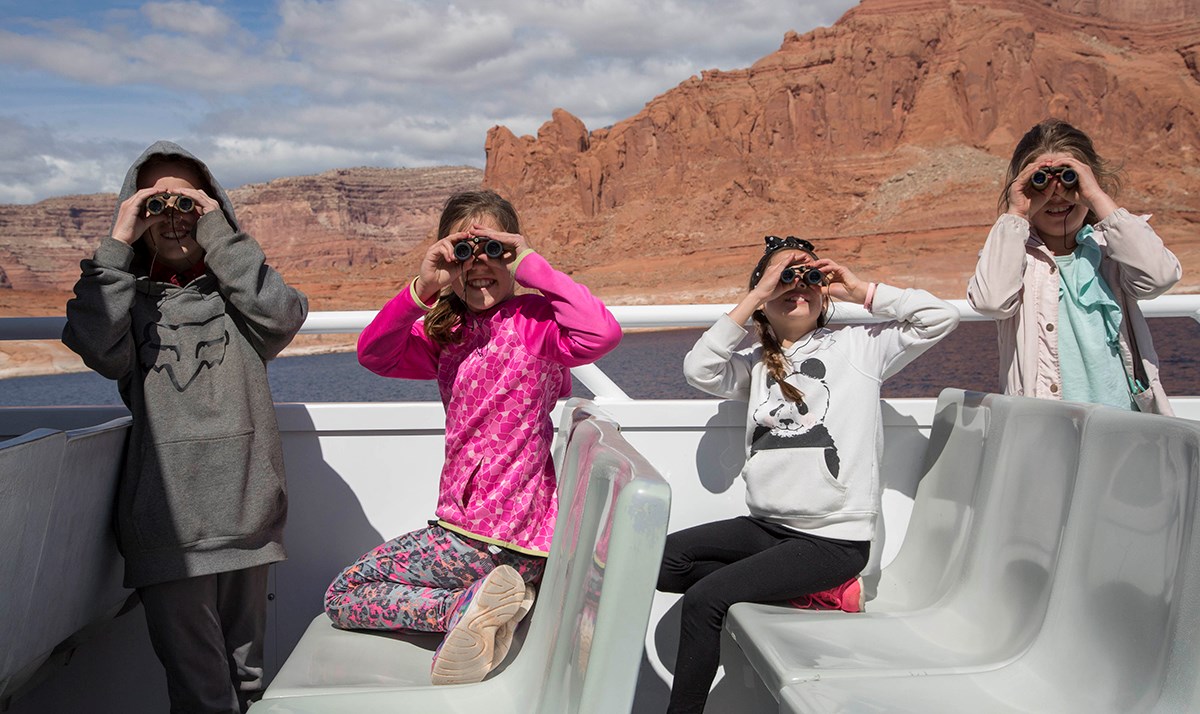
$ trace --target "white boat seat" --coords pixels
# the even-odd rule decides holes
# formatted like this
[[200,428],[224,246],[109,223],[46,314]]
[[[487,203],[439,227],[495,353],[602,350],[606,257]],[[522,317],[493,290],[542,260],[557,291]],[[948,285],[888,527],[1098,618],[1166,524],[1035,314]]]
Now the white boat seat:
[[871,677],[796,683],[782,690],[781,712],[1128,712],[1176,712],[1200,710],[1200,692],[1196,674],[1200,669],[1200,535],[1195,516],[1200,503],[1200,423],[1099,408],[1089,416],[1084,432],[1080,468],[1046,615],[1032,644],[1006,661],[973,671],[933,673],[915,677]]
[[742,603],[731,608],[725,626],[770,692],[807,680],[885,674],[913,674],[994,666],[1016,656],[1029,647],[1040,628],[1050,594],[1050,584],[1059,560],[1059,542],[1074,491],[1083,425],[1095,407],[946,390],[940,398],[930,445],[929,471],[919,485],[907,536],[895,561],[881,572],[880,600],[869,603],[867,613],[810,612],[782,606]]
[[104,627],[120,611],[134,591],[123,586],[124,562],[119,552],[113,530],[117,491],[123,468],[125,451],[131,419],[123,417],[99,425],[68,431],[58,483],[54,496],[42,561],[33,584],[34,602],[54,603],[55,618],[33,618],[38,641],[67,655],[70,648],[88,637],[92,627]]
[[549,560],[527,628],[503,665],[478,684],[434,687],[428,683],[433,651],[441,637],[340,631],[333,628],[324,614],[316,617],[260,701],[251,708],[253,714],[410,711],[568,714],[628,711],[632,703],[669,516],[670,490],[667,482],[620,436],[615,423],[590,410],[588,401],[575,399],[564,408],[561,434],[569,434],[559,476],[559,510]]
[[0,701],[9,697],[44,660],[35,638],[34,620],[44,617],[45,603],[34,603],[32,586],[41,560],[55,491],[67,436],[64,432],[47,429],[39,429],[0,443],[0,542],[3,546],[0,562],[0,648]]
[[[26,537],[40,539],[40,545],[21,546],[24,557],[37,559],[30,567],[21,565],[20,575],[5,582],[24,582],[24,587],[8,589],[28,601],[22,608],[3,610],[14,615],[19,629],[12,639],[7,638],[6,669],[14,669],[2,694],[6,697],[18,696],[23,685],[37,680],[38,670],[68,658],[72,649],[106,624],[121,610],[133,591],[123,587],[123,562],[116,545],[112,527],[117,486],[120,477],[130,419],[123,417],[97,426],[81,428],[40,440],[45,446],[36,469],[12,470],[7,462],[0,465],[0,473],[31,476],[37,496],[24,499],[31,512],[26,523]],[[22,496],[10,501],[6,494],[5,503],[21,504]],[[45,515],[32,516],[34,508],[40,513],[45,504]],[[31,533],[41,527],[40,537]]]

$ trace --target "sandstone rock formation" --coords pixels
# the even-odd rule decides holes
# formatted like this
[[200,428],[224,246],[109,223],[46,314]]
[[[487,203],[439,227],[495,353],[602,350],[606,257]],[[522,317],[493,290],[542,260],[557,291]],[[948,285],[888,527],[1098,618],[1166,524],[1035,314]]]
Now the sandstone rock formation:
[[[272,265],[289,275],[311,279],[318,298],[325,291],[321,283],[335,283],[337,275],[368,271],[402,256],[431,237],[443,202],[452,192],[479,187],[482,173],[472,167],[441,167],[428,169],[339,169],[312,176],[279,179],[268,183],[243,186],[229,192],[242,226],[262,243]],[[91,254],[100,238],[110,231],[116,197],[111,193],[53,198],[33,205],[0,205],[0,285],[6,280],[18,291],[52,290],[65,294],[78,278],[78,260]]]
[[1200,76],[1196,71],[1200,26],[1197,0],[1145,0],[1141,2],[1029,0],[866,0],[831,27],[800,35],[788,32],[779,50],[744,70],[703,72],[653,100],[638,114],[609,128],[589,131],[565,110],[556,110],[535,137],[517,137],[502,126],[488,133],[485,184],[515,198],[530,234],[543,240],[542,249],[603,293],[613,292],[667,301],[733,299],[765,233],[797,233],[816,238],[831,256],[845,258],[865,274],[902,284],[923,284],[948,297],[961,297],[977,251],[995,215],[1004,165],[1017,137],[1042,117],[1061,117],[1089,131],[1103,152],[1126,162],[1127,182],[1119,200],[1133,210],[1156,213],[1156,225],[1183,259],[1200,256],[1195,229],[1200,220]]
[[[823,253],[846,262],[864,277],[929,288],[946,298],[962,297],[980,245],[995,216],[1003,169],[1017,137],[1046,115],[1067,119],[1092,135],[1102,153],[1125,164],[1126,178],[1118,201],[1135,212],[1153,213],[1155,226],[1186,267],[1179,293],[1200,288],[1200,0],[865,0],[831,27],[784,35],[780,48],[746,69],[703,71],[649,102],[641,112],[610,127],[591,130],[562,108],[532,138],[495,126],[486,137],[487,167],[406,170],[350,169],[244,187],[232,192],[241,220],[263,244],[272,262],[311,296],[313,309],[374,309],[391,296],[416,269],[422,242],[430,237],[442,201],[451,192],[485,183],[515,200],[531,244],[611,302],[725,302],[737,299],[765,233],[799,234],[816,240]],[[83,258],[112,220],[112,195],[60,197],[31,206],[0,206],[0,288],[0,314],[59,314]]]

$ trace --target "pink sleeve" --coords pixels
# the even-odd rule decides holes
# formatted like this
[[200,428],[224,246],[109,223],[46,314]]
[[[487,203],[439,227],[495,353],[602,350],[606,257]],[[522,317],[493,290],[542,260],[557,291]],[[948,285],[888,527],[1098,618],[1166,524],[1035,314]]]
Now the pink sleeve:
[[414,301],[407,285],[400,293],[386,304],[359,336],[357,350],[360,365],[381,376],[415,379],[434,379],[437,375],[437,361],[440,348],[428,338],[419,319],[426,311]]
[[530,253],[521,260],[514,276],[522,286],[539,290],[550,304],[550,315],[526,315],[518,327],[527,346],[534,354],[569,367],[587,364],[595,361],[616,347],[622,336],[620,325],[600,300],[594,297],[586,288],[550,266],[544,258],[536,253]]

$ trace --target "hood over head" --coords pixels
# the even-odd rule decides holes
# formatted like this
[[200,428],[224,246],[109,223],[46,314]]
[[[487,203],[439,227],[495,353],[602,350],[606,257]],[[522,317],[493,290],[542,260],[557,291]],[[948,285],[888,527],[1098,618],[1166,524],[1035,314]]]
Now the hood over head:
[[240,229],[229,197],[210,171],[206,164],[178,144],[169,141],[161,140],[152,144],[136,159],[127,172],[118,196],[117,208],[114,212],[113,226],[115,227],[119,205],[138,190],[138,176],[141,169],[151,159],[158,157],[169,160],[180,159],[189,161],[197,167],[211,190],[205,189],[221,206],[228,221],[235,231]]

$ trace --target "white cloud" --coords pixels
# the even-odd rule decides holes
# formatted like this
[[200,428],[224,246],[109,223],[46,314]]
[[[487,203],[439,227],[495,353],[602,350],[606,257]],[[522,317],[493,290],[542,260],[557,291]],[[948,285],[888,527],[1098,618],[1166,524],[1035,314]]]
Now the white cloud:
[[[0,129],[6,121],[43,133],[49,142],[23,144],[0,171],[0,202],[33,200],[64,191],[112,190],[98,182],[124,168],[152,139],[172,135],[211,163],[228,185],[360,164],[388,166],[482,163],[486,129],[502,123],[518,134],[533,134],[556,106],[567,109],[593,130],[637,113],[649,100],[703,70],[743,68],[777,49],[786,31],[830,23],[853,2],[630,0],[516,0],[502,4],[480,0],[278,0],[274,5],[180,0],[143,4],[140,14],[116,10],[87,17],[4,23],[0,30],[0,92],[12,98],[0,110]],[[49,86],[78,95],[79,112],[68,117],[49,108],[66,102],[35,101],[28,87]]]
[[214,37],[233,31],[234,23],[218,8],[197,2],[176,1],[178,2],[150,2],[142,6],[141,10],[152,26],[171,32],[209,37]]

